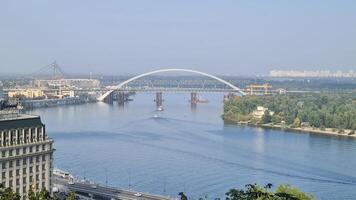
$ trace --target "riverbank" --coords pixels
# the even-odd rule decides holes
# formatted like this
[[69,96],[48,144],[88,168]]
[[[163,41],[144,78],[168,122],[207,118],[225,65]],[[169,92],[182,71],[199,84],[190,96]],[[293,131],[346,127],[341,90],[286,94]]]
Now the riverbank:
[[239,126],[246,126],[263,128],[268,129],[273,129],[285,131],[290,132],[310,133],[315,134],[319,134],[331,136],[340,136],[356,138],[356,134],[351,134],[349,133],[353,131],[351,130],[344,130],[341,132],[336,131],[332,128],[326,128],[322,130],[320,128],[310,127],[292,127],[280,125],[270,124],[257,124],[249,122],[238,122],[229,120],[225,120],[229,123],[237,124]]
[[96,102],[93,100],[88,98],[74,97],[67,97],[69,98],[57,99],[53,99],[33,100],[26,100],[20,101],[20,103],[23,107],[25,109],[30,109],[41,108],[52,107],[70,105],[78,105],[92,102]]

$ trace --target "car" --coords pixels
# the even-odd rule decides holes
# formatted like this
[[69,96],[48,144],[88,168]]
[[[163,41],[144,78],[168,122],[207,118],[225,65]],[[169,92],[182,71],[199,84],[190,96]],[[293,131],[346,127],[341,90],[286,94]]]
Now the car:
[[141,193],[135,193],[134,196],[139,197],[143,196],[142,195]]
[[91,188],[96,189],[98,187],[95,185],[91,185]]

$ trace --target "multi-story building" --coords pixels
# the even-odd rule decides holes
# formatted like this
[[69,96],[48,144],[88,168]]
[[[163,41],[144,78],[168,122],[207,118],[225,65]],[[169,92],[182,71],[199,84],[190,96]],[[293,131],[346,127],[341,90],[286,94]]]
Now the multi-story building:
[[53,159],[53,140],[46,135],[45,125],[41,121],[39,116],[20,114],[16,111],[0,110],[0,181],[5,187],[9,187],[22,196],[26,195],[30,188],[34,191],[38,191],[44,188],[50,191],[52,187],[52,181],[51,183],[53,167],[52,165]]
[[43,90],[39,89],[12,89],[8,91],[8,97],[11,98],[19,97],[23,97],[31,99],[35,98],[44,97],[44,93]]

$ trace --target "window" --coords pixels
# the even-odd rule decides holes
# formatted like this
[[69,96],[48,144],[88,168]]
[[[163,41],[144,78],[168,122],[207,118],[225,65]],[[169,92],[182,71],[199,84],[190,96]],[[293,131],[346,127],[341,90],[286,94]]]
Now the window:
[[27,159],[25,159],[27,158],[23,159],[23,165],[26,165],[27,163]]
[[16,175],[17,177],[20,173],[20,170],[18,168],[16,171]]
[[20,160],[16,160],[16,166],[20,166]]
[[36,148],[36,152],[40,151],[39,150],[39,145],[37,145]]
[[27,147],[23,148],[23,154],[26,154],[26,148]]
[[9,172],[9,177],[13,177],[13,171],[11,169]]
[[18,149],[16,149],[16,155],[19,155],[20,150]]
[[26,168],[23,168],[23,173],[25,176],[26,172]]
[[42,151],[45,151],[45,145],[42,145]]
[[7,152],[3,151],[2,152],[2,157],[5,157],[5,153]]
[[6,163],[4,161],[2,164],[2,169],[5,169],[6,167]]
[[9,161],[9,167],[13,167],[13,161]]
[[31,156],[30,158],[30,164],[34,163],[33,162],[33,158]]

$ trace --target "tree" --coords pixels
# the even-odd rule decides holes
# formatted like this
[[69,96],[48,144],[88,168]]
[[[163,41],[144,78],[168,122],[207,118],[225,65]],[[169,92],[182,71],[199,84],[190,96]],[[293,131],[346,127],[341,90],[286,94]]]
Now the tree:
[[294,119],[293,126],[296,127],[300,127],[301,123],[300,119],[297,117]]
[[271,116],[269,111],[267,109],[262,117],[261,122],[261,123],[265,124],[273,122],[272,121],[272,116]]
[[187,196],[182,192],[178,192],[180,193],[177,195],[179,195],[181,200],[188,200]]
[[296,188],[289,185],[281,185],[275,190],[276,196],[283,197],[286,199],[291,200],[293,199],[298,200],[311,200],[315,199],[313,195],[311,194],[307,194],[303,192]]
[[281,123],[282,119],[282,117],[278,114],[274,114],[273,116],[272,114],[272,119],[271,120],[273,124],[277,124]]
[[67,200],[76,200],[76,196],[74,192],[71,192],[68,197]]
[[272,186],[270,183],[263,187],[262,187],[256,184],[249,184],[245,186],[245,189],[230,189],[226,194],[226,200],[314,200],[314,196],[310,194],[307,194],[303,192],[296,188],[292,187],[288,185],[280,185],[275,191],[271,190]]
[[31,187],[28,193],[28,199],[31,200],[52,200],[55,198],[52,198],[49,192],[50,191],[48,191],[44,188],[40,189],[42,190],[38,192],[34,192]]
[[19,200],[22,198],[17,194],[10,188],[6,188],[2,185],[4,184],[0,184],[0,200]]

